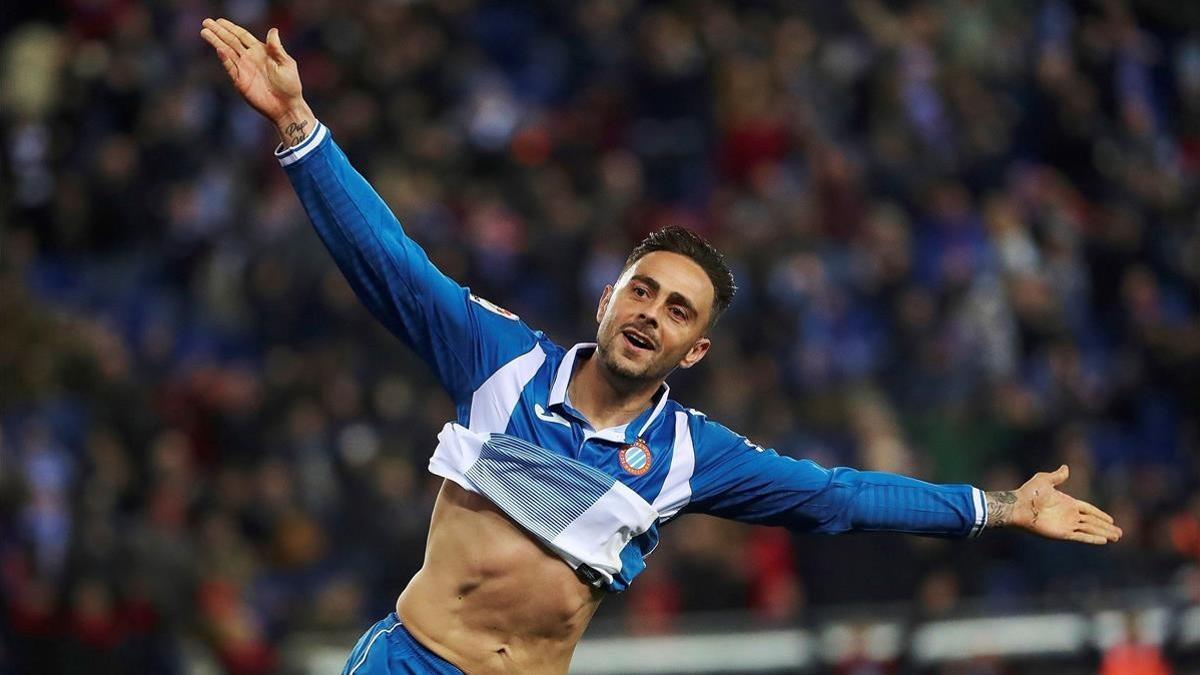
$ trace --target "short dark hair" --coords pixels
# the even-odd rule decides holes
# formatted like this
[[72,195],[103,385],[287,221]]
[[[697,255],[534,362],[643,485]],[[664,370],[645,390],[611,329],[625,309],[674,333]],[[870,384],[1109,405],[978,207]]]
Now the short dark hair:
[[722,254],[707,241],[693,231],[677,225],[670,225],[650,233],[632,250],[625,262],[622,272],[628,269],[639,260],[652,252],[663,251],[675,253],[688,257],[699,265],[709,277],[714,289],[714,298],[712,312],[708,327],[712,328],[731,303],[737,290],[732,273]]

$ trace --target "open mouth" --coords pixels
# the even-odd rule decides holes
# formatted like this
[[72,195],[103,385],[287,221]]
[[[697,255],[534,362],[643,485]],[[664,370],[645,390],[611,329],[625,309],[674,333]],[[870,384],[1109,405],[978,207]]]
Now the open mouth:
[[638,332],[631,329],[625,329],[622,333],[626,341],[635,348],[641,350],[652,351],[655,347],[652,340]]

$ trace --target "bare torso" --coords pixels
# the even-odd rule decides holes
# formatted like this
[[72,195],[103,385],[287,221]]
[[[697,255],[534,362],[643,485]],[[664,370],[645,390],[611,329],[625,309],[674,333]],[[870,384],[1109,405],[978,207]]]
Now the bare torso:
[[490,501],[447,480],[441,489],[432,516],[424,563],[397,601],[397,613],[411,634],[426,647],[469,673],[566,673],[575,647],[600,602],[604,592],[584,584],[561,559],[543,547],[499,511]]

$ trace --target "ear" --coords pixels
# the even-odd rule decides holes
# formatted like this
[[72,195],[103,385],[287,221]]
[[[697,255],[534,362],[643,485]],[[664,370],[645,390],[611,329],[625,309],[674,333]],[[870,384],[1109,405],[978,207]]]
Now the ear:
[[606,285],[599,302],[598,308],[596,314],[596,319],[597,323],[602,323],[602,318],[606,311],[612,295],[614,288],[612,284]]
[[710,349],[711,341],[708,337],[700,337],[692,346],[680,362],[678,366],[686,369],[690,368],[703,359]]

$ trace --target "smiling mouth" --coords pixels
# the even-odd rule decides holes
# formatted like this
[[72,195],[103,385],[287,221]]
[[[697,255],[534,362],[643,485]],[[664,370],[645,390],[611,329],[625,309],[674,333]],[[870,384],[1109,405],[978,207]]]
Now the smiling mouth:
[[637,332],[632,330],[625,330],[621,332],[627,343],[636,349],[646,351],[652,351],[656,348],[651,340]]

